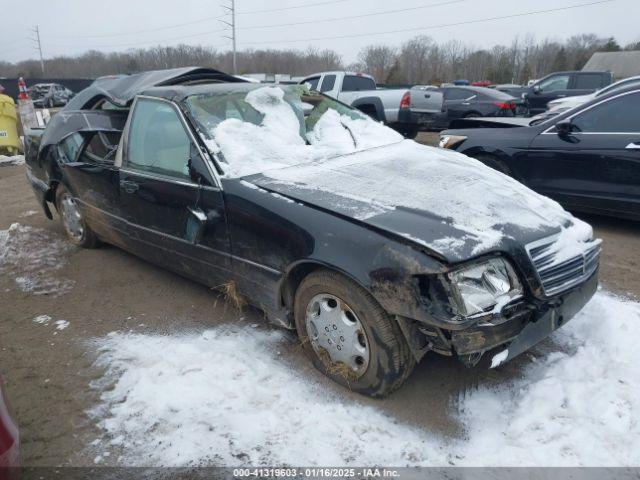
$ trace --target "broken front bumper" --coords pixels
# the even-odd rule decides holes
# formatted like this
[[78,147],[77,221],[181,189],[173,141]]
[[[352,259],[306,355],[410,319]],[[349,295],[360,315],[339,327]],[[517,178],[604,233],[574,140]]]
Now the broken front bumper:
[[598,284],[598,270],[587,281],[567,292],[552,298],[549,302],[538,306],[532,305],[519,310],[503,323],[482,322],[463,330],[451,331],[451,342],[457,354],[461,356],[482,353],[500,346],[507,348],[508,354],[501,357],[499,363],[503,363],[531,348],[567,322],[580,311],[596,292]]

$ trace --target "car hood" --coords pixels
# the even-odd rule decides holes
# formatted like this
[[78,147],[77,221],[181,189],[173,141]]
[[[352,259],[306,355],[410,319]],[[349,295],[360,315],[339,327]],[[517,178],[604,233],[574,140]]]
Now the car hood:
[[347,217],[434,253],[449,262],[459,262],[495,250],[522,251],[522,245],[557,233],[562,245],[590,241],[592,233],[591,227],[573,217],[555,202],[532,191],[516,181],[487,167],[480,162],[455,152],[424,146],[408,140],[398,143],[325,160],[270,170],[246,177],[244,181],[295,200]]

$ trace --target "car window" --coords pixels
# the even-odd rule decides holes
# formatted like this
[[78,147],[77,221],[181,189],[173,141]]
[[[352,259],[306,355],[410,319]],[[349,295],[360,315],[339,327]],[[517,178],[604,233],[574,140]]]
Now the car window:
[[343,92],[355,91],[372,90],[376,90],[376,85],[374,80],[368,77],[359,76],[353,75],[348,75],[344,77],[342,89]]
[[576,132],[597,133],[640,133],[640,92],[623,95],[612,99],[594,107],[578,115],[572,119],[572,124]]
[[90,138],[82,154],[82,160],[91,163],[108,163],[112,164],[114,161],[117,148],[120,138],[120,134],[116,132],[97,132]]
[[475,93],[469,90],[463,89],[459,89],[448,89],[446,92],[446,100],[466,100],[475,95]]
[[568,89],[569,82],[570,78],[570,74],[564,74],[562,75],[556,75],[542,81],[539,85],[540,89],[545,92],[550,92],[558,90],[564,90]]
[[326,75],[323,80],[321,87],[321,92],[325,92],[333,90],[335,84],[336,76],[337,75]]
[[313,77],[305,80],[304,83],[308,83],[310,86],[310,90],[317,90],[318,85],[320,78],[321,77]]
[[66,160],[68,162],[75,162],[77,158],[79,150],[80,150],[83,144],[84,139],[82,135],[78,133],[75,133],[65,138],[59,145],[59,151]]
[[169,176],[183,180],[189,178],[187,165],[190,154],[191,143],[189,137],[179,116],[173,106],[167,102],[144,99],[139,99],[136,103],[129,131],[127,154],[127,167],[134,169]]
[[598,74],[580,74],[576,76],[575,87],[577,89],[599,89],[602,85],[602,75]]

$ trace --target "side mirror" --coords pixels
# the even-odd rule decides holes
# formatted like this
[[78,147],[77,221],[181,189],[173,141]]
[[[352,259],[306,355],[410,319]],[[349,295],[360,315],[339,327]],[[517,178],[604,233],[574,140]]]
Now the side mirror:
[[555,125],[555,127],[558,135],[562,137],[563,136],[568,136],[573,130],[573,125],[571,121],[569,120],[564,120],[559,122]]
[[539,94],[543,91],[542,90],[539,85],[534,85],[532,89],[533,93],[535,94]]

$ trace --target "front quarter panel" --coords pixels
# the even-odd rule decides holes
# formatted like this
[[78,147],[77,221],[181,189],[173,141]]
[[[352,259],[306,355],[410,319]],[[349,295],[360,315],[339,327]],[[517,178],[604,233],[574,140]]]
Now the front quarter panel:
[[352,219],[273,193],[241,180],[223,180],[223,184],[234,265],[241,291],[268,310],[283,309],[282,288],[290,273],[302,264],[322,266],[336,270],[351,278],[370,292],[389,313],[415,318],[418,311],[424,317],[425,313],[416,294],[417,275],[435,275],[444,271],[445,265],[412,246],[409,241],[402,241]]

